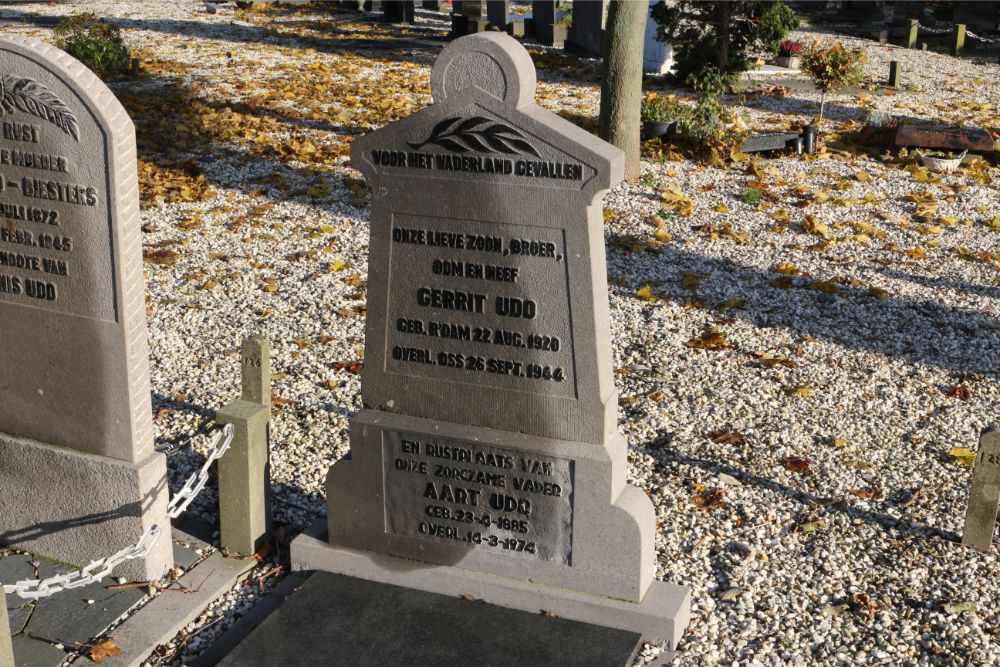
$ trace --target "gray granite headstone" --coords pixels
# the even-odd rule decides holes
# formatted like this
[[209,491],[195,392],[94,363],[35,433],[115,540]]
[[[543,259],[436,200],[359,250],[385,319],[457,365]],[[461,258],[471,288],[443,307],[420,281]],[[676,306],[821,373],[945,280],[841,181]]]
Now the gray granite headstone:
[[1000,508],[1000,431],[991,430],[983,433],[975,463],[962,541],[963,545],[972,547],[984,552],[989,551],[996,527],[998,512]]
[[589,56],[599,57],[603,55],[605,28],[609,3],[608,0],[589,0],[585,2],[573,3],[572,24],[569,30],[568,46],[573,49]]
[[[152,523],[168,531],[165,459],[153,446],[134,126],[110,90],[85,67],[62,51],[32,39],[0,37],[0,340],[0,544],[11,544],[73,563],[83,564],[134,543]],[[123,566],[120,573],[145,578],[159,578],[170,563],[170,540],[164,537],[145,561]]]
[[[352,163],[364,173],[372,189],[366,358],[362,379],[363,411],[351,421],[351,457],[332,466],[327,482],[329,544],[324,547],[303,536],[297,551],[299,564],[442,592],[463,584],[474,597],[533,611],[547,609],[578,620],[615,625],[675,644],[687,623],[688,589],[653,581],[655,518],[651,502],[640,490],[625,483],[626,444],[616,428],[617,398],[613,383],[601,194],[623,178],[622,152],[534,103],[535,71],[527,51],[506,34],[490,33],[459,38],[441,53],[430,76],[434,105],[353,142]],[[366,560],[366,554],[383,554],[390,560]]]

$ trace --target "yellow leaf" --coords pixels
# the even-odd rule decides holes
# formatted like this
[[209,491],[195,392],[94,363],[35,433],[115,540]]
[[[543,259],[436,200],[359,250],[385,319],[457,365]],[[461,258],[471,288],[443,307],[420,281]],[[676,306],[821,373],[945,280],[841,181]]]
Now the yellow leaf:
[[777,265],[774,269],[777,273],[785,275],[799,275],[803,272],[793,263],[789,262],[785,262]]
[[915,248],[907,249],[905,252],[911,259],[916,260],[922,260],[926,258],[927,254],[923,247],[916,247]]
[[954,447],[948,453],[948,455],[960,463],[969,467],[974,467],[976,457],[976,453],[965,447]]
[[805,232],[821,237],[825,239],[829,239],[833,237],[833,234],[825,224],[820,222],[813,215],[806,215],[803,219],[802,226]]
[[838,448],[843,448],[848,444],[848,440],[844,438],[840,437],[834,437],[831,441],[831,445]]
[[340,271],[348,268],[348,264],[345,260],[339,259],[330,264],[330,271]]
[[868,183],[871,181],[871,177],[868,173],[864,172],[859,172],[854,175],[856,180],[862,183]]
[[800,398],[807,398],[815,392],[815,388],[808,386],[798,386],[793,388],[789,388],[785,391],[790,395]]
[[645,285],[636,292],[636,296],[646,301],[655,301],[656,299],[654,294],[650,285]]
[[716,206],[714,210],[719,213],[723,214],[727,214],[731,211],[725,204],[721,203]]

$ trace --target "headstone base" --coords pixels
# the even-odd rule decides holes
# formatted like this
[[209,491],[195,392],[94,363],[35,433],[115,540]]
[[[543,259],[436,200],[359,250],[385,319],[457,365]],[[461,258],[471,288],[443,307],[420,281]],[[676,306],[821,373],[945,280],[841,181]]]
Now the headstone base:
[[639,633],[645,641],[666,643],[668,650],[674,651],[690,621],[690,590],[686,587],[659,581],[653,582],[640,604],[604,597],[592,596],[565,589],[545,586],[485,573],[469,571],[457,566],[435,565],[328,544],[326,522],[321,520],[296,538],[291,545],[292,566],[298,570],[320,570],[428,592],[454,596],[466,596],[492,604],[533,613],[550,612],[562,618]]
[[640,646],[639,634],[550,617],[509,610],[490,605],[321,572],[314,574],[241,643],[219,663],[221,667],[272,665],[302,666],[407,665],[490,665],[494,667],[576,667],[580,665],[631,667]]
[[136,464],[41,443],[0,433],[0,541],[0,545],[15,547],[81,567],[93,560],[106,557],[125,547],[135,544],[149,526],[158,522],[164,531],[146,559],[126,561],[114,571],[114,575],[136,581],[157,580],[173,565],[169,523],[166,513],[168,498],[165,455],[156,453]]

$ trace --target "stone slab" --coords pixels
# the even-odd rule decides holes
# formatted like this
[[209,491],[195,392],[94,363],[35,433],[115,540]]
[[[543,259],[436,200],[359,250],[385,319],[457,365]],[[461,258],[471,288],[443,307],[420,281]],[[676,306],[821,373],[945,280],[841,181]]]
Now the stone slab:
[[292,542],[292,560],[295,568],[327,571],[429,592],[461,597],[467,595],[488,603],[531,613],[552,612],[563,618],[637,632],[647,641],[664,643],[674,651],[690,620],[690,590],[686,587],[657,581],[650,585],[641,603],[633,603],[611,598],[587,595],[566,589],[542,586],[525,579],[516,579],[466,570],[458,566],[434,565],[330,545],[320,522]]
[[800,139],[801,135],[797,133],[766,133],[747,137],[740,150],[745,153],[754,152],[759,152],[773,150],[782,150],[792,147],[796,139]]
[[983,433],[976,458],[962,539],[962,544],[986,552],[990,550],[1000,507],[1000,431],[993,430]]
[[[0,584],[14,584],[19,581],[34,579],[35,570],[31,563],[31,557],[23,554],[12,554],[0,559]],[[11,634],[16,634],[22,631],[30,616],[33,608],[32,601],[12,593],[6,595],[6,612],[8,616],[8,623],[11,629]],[[0,630],[4,626],[0,624]]]
[[247,667],[264,664],[310,666],[320,664],[334,666],[375,665],[490,665],[494,667],[577,667],[581,665],[631,666],[640,645],[639,634],[564,619],[506,609],[492,605],[322,572],[314,575],[219,665],[230,667]]
[[[93,583],[83,587],[61,591],[49,597],[39,599],[24,632],[35,638],[72,647],[87,643],[105,630],[146,595],[143,588],[129,588],[111,592],[104,587],[114,584],[114,580],[106,580],[99,583]],[[69,571],[68,567],[42,562],[39,573],[41,579]]]
[[217,665],[239,645],[277,609],[313,574],[309,571],[291,572],[281,579],[271,591],[258,598],[254,605],[204,651],[198,655],[193,664],[202,665]]
[[956,151],[968,150],[989,152],[994,150],[995,142],[989,132],[978,128],[967,128],[955,129],[944,127],[923,127],[911,125],[901,125],[896,132],[895,145],[899,146],[942,149]]
[[47,642],[24,635],[19,635],[12,638],[15,667],[58,667],[68,657],[68,653]]
[[15,545],[24,550],[78,566],[109,556],[123,548],[135,544],[149,526],[156,523],[165,531],[146,560],[125,561],[114,574],[134,580],[158,580],[172,564],[172,552],[167,523],[158,523],[165,517],[168,498],[165,455],[154,452],[137,464],[0,434],[0,545]]
[[255,560],[226,559],[220,552],[216,552],[178,580],[180,586],[186,587],[195,592],[164,591],[118,626],[113,633],[115,643],[124,651],[121,655],[106,658],[101,664],[111,667],[140,667],[157,645],[163,644],[174,638],[180,630],[199,616],[207,606],[233,588],[256,564]]
[[198,560],[201,556],[191,549],[175,542],[172,542],[172,547],[173,559],[175,566],[187,569]]

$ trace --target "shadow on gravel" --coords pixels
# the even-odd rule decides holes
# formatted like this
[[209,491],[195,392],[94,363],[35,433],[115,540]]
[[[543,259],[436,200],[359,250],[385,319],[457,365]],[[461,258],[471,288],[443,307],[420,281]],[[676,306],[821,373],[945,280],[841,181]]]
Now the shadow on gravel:
[[895,279],[910,282],[928,287],[955,291],[977,296],[1000,299],[1000,288],[986,285],[980,285],[964,281],[913,274],[893,269],[878,269],[882,274]]
[[[1000,375],[1000,321],[982,312],[942,305],[934,299],[933,287],[953,287],[945,281],[938,285],[931,280],[926,300],[872,293],[867,286],[854,288],[845,279],[841,284],[836,277],[821,284],[822,292],[809,278],[795,277],[785,289],[771,284],[779,275],[723,259],[709,257],[673,246],[666,246],[654,261],[659,271],[662,266],[706,275],[701,293],[715,292],[724,294],[719,302],[734,296],[746,302],[743,306],[728,309],[719,317],[736,318],[760,328],[779,328],[851,349],[879,354],[917,365],[929,365],[964,374],[973,373],[996,377]],[[683,289],[679,276],[677,282],[660,285],[655,292],[658,297],[683,304],[692,298],[692,292]],[[618,251],[612,250],[608,256],[619,263]],[[634,266],[636,255],[630,255],[624,262]],[[710,308],[719,305],[702,296]],[[965,286],[967,292],[978,286]],[[631,286],[632,294],[639,285]]]
[[[696,467],[712,474],[724,473],[735,478],[745,485],[750,485],[782,495],[806,506],[810,518],[803,517],[802,523],[813,520],[816,514],[839,514],[913,537],[936,537],[955,544],[962,539],[957,533],[918,523],[906,518],[853,506],[850,500],[815,495],[762,476],[751,474],[746,471],[718,461],[684,456],[668,446],[672,436],[667,435],[646,445],[647,451],[657,459],[656,467],[662,470],[666,464],[679,464]],[[917,491],[891,495],[886,501],[904,509],[915,496]]]

